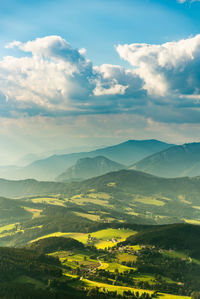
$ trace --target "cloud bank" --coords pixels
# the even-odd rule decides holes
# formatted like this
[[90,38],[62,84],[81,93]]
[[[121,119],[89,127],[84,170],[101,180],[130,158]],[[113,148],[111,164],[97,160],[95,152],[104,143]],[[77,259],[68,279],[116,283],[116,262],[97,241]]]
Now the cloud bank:
[[87,58],[85,49],[75,49],[65,40],[59,36],[49,36],[24,43],[17,41],[10,43],[7,48],[16,48],[21,51],[20,57],[12,56],[6,56],[0,62],[0,117],[19,118],[23,116],[48,116],[52,117],[88,114],[106,114],[111,113],[115,114],[124,113],[137,115],[160,122],[177,123],[200,123],[200,35],[197,36],[175,42],[169,42],[161,45],[141,44],[126,44],[116,46],[116,50],[122,59],[126,60],[131,65],[128,69],[118,65],[107,64],[96,66]]

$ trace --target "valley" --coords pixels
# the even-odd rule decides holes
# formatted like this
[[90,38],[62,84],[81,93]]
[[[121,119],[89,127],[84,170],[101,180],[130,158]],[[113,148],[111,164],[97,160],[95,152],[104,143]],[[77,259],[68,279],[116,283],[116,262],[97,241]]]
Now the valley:
[[[83,159],[62,174],[62,179],[55,181],[38,181],[34,179],[16,180],[0,179],[0,242],[2,258],[8,265],[8,270],[15,269],[15,275],[8,271],[6,284],[2,277],[0,281],[0,287],[4,290],[5,298],[11,299],[18,292],[20,298],[33,297],[42,298],[146,298],[193,299],[200,291],[200,258],[199,251],[200,229],[199,198],[200,190],[199,177],[163,178],[132,169],[99,156],[95,158]],[[34,267],[42,267],[44,274],[40,275]],[[0,270],[5,272],[5,264],[0,263]],[[7,253],[13,256],[9,265]],[[27,255],[27,262],[23,262],[23,255]],[[18,289],[13,292],[8,285]],[[82,179],[86,170],[86,180]],[[31,294],[27,287],[31,285]],[[97,171],[104,172],[99,176]],[[110,167],[116,170],[109,171]]]

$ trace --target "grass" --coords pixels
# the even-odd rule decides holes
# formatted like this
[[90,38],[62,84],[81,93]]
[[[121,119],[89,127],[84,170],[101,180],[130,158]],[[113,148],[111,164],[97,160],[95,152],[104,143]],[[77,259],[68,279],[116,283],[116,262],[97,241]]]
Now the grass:
[[70,202],[73,202],[79,205],[83,205],[87,203],[89,203],[103,206],[112,207],[109,203],[108,201],[111,197],[110,195],[106,193],[101,192],[99,193],[90,193],[85,195],[83,194],[78,194],[72,197],[71,196]]
[[22,207],[25,208],[23,209],[33,214],[32,219],[40,217],[40,213],[41,214],[43,210],[39,209],[35,209],[26,207]]
[[76,214],[76,215],[81,217],[86,218],[93,221],[99,221],[100,220],[100,216],[98,215],[85,213],[75,212],[73,213]]
[[116,182],[111,182],[106,185],[109,187],[116,187]]
[[[94,242],[92,244],[96,246],[99,249],[104,249],[107,247],[112,247],[116,245],[119,242],[125,241],[127,237],[136,233],[138,233],[136,231],[125,229],[104,229],[106,230],[101,230],[96,232],[90,233],[91,237],[95,238]],[[32,242],[42,239],[50,237],[64,237],[73,238],[85,244],[87,244],[88,236],[88,234],[84,233],[68,233],[56,232],[54,233],[48,234],[44,236],[31,241]]]
[[[133,288],[121,286],[115,286],[98,282],[91,281],[86,279],[81,280],[83,281],[88,288],[90,288],[99,287],[102,293],[105,287],[105,291],[117,291],[118,294],[123,295],[123,292],[126,291],[130,290],[132,292],[138,292],[140,295],[145,292],[151,294],[153,294],[153,291]],[[180,296],[168,294],[160,293],[158,293],[158,297],[156,298],[165,299],[189,299],[192,297],[184,296]]]
[[134,199],[134,202],[137,202],[148,205],[163,206],[165,205],[165,202],[162,201],[154,198],[152,197],[138,197]]
[[196,209],[200,210],[200,206],[193,206],[194,209]]
[[103,192],[98,192],[100,193],[90,193],[89,196],[90,198],[94,198],[97,199],[95,198],[99,199],[108,200],[112,197],[108,194]]
[[163,250],[163,255],[173,258],[183,258],[188,259],[197,264],[200,265],[200,260],[193,258],[189,257],[189,255],[184,252],[175,251],[171,250],[169,251],[165,250],[164,252]]
[[135,251],[137,251],[141,250],[141,246],[139,245],[135,245],[131,246],[128,246]]
[[99,262],[97,260],[93,259],[90,258],[90,252],[86,251],[79,251],[77,250],[76,252],[72,253],[69,251],[60,251],[49,254],[50,255],[56,257],[58,257],[63,265],[68,266],[69,266],[74,269],[75,269],[81,265],[82,266],[89,268],[96,268],[99,266]]
[[33,203],[40,203],[54,205],[64,206],[63,202],[57,198],[45,197],[40,197],[36,198],[33,198],[31,199]]
[[150,274],[134,274],[134,277],[133,278],[138,281],[146,281],[150,283],[154,281],[155,281],[155,276]]
[[137,258],[137,256],[128,254],[129,253],[119,253],[117,256],[117,258],[120,263],[125,262],[136,262]]
[[196,225],[200,225],[200,220],[188,219],[183,218],[183,220],[187,223]]
[[60,237],[73,238],[77,240],[81,240],[81,242],[86,243],[87,241],[87,236],[89,235],[82,233],[70,233],[57,232],[49,234],[48,234],[38,238],[31,241],[30,243],[34,242],[38,240],[47,238],[52,237]]
[[15,224],[11,224],[0,227],[0,238],[1,238],[14,235],[15,234],[20,231],[23,232],[24,232],[24,231],[20,229],[16,229],[16,226],[20,223],[13,223]]
[[112,262],[114,263],[106,263],[104,264],[103,262],[103,266],[98,269],[102,269],[107,270],[111,272],[115,272],[117,269],[119,273],[125,273],[123,272],[127,271],[129,272],[132,268],[132,270],[136,270],[136,268],[133,268],[118,264],[119,263]]
[[16,225],[20,223],[13,223],[15,224],[11,224],[4,226],[0,227],[0,234],[4,231],[8,231],[13,230],[16,226]]
[[[98,249],[103,249],[107,247],[112,247],[116,245],[119,242],[125,241],[127,237],[136,233],[135,231],[122,229],[104,229],[106,230],[102,230],[92,233],[91,232],[91,236],[96,238],[95,245]],[[115,242],[116,241],[118,242]]]
[[[106,230],[101,230],[96,232],[90,233],[91,237],[95,238],[95,239],[92,244],[96,246],[99,249],[104,249],[107,247],[111,247],[115,246],[119,242],[125,241],[128,236],[138,233],[136,231],[125,229],[104,229]],[[88,234],[84,233],[68,233],[56,232],[54,233],[48,234],[39,238],[32,240],[31,243],[36,241],[40,239],[42,239],[50,237],[62,237],[73,238],[85,244],[87,244],[88,236]]]
[[43,289],[46,288],[45,284],[40,281],[37,280],[27,276],[23,275],[21,276],[20,276],[12,282],[14,282],[14,283],[31,284],[35,285],[36,289],[37,288]]
[[164,252],[163,250],[163,255],[168,256],[166,257],[177,258],[188,258],[188,255],[186,253],[172,250],[167,251],[166,249]]

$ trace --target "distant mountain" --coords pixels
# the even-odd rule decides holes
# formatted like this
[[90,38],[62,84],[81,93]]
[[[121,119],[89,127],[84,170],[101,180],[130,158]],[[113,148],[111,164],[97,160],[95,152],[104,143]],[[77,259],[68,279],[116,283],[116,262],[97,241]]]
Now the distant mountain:
[[120,144],[96,150],[88,152],[83,152],[70,154],[60,155],[53,155],[48,158],[36,161],[30,164],[15,171],[10,172],[6,173],[5,170],[2,175],[0,171],[0,177],[11,179],[18,179],[33,178],[41,180],[53,180],[59,175],[67,169],[76,163],[78,159],[90,157],[103,156],[107,158],[122,164],[130,165],[144,158],[157,152],[159,152],[172,146],[172,145],[160,141],[154,140],[130,140]]
[[199,246],[200,248],[200,226],[196,225],[182,224],[174,224],[170,225],[166,225],[155,227],[153,227],[148,230],[143,231],[139,232],[135,235],[128,237],[125,243],[131,245],[135,244],[148,245],[153,245],[164,249],[183,250],[187,250],[191,256],[200,257]]
[[82,180],[102,175],[109,172],[115,171],[126,168],[127,167],[102,156],[96,156],[98,157],[90,158],[82,158],[77,161],[75,165],[69,168],[55,179],[58,181]]
[[190,143],[188,144],[180,145],[172,147],[155,154],[140,161],[134,164],[131,168],[153,174],[154,175],[165,177],[173,177],[196,176],[200,175],[200,143]]

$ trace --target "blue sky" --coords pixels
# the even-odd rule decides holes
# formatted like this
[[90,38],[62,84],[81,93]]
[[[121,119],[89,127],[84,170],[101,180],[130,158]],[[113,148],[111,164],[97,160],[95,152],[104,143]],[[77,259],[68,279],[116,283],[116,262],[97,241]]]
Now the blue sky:
[[[176,40],[190,36],[199,33],[200,23],[199,13],[200,11],[200,3],[196,2],[192,4],[188,2],[184,4],[177,3],[176,0],[124,0],[47,0],[31,0],[27,1],[17,0],[9,0],[0,4],[0,36],[1,46],[11,41],[16,40],[25,41],[49,35],[59,35],[66,39],[69,43],[78,48],[85,47],[88,53],[88,57],[96,64],[109,63],[120,63],[119,58],[115,52],[113,46],[119,44],[139,42],[152,43],[163,43],[167,41]],[[8,53],[1,47],[0,56]]]
[[0,134],[2,145],[0,151],[0,164],[12,164],[20,157],[30,152],[39,153],[55,149],[98,146],[117,143],[127,139],[145,139],[154,138],[177,143],[199,141],[200,103],[200,1],[152,0],[15,0],[8,0],[0,3]]

